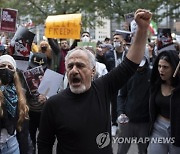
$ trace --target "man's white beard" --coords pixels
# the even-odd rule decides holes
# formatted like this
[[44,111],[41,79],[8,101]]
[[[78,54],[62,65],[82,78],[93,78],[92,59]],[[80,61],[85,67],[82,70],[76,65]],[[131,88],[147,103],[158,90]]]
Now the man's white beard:
[[84,92],[88,90],[86,88],[85,85],[81,85],[80,87],[76,88],[74,88],[74,87],[70,85],[70,88],[71,92],[75,93],[76,94],[84,93]]

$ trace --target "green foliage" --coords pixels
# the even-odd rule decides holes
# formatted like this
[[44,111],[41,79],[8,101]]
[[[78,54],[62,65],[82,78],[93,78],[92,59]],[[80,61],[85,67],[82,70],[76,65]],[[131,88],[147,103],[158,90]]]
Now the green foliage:
[[[30,15],[33,22],[37,24],[43,24],[48,15],[54,15],[74,13],[82,13],[83,17],[82,19],[83,19],[82,23],[83,27],[92,27],[96,24],[101,24],[103,23],[99,22],[99,17],[104,17],[117,20],[117,21],[124,20],[124,14],[126,14],[134,11],[139,8],[143,8],[151,10],[152,13],[153,11],[153,20],[157,22],[161,21],[164,17],[169,16],[172,18],[179,18],[179,14],[173,11],[179,8],[180,8],[180,5],[179,0],[165,0],[167,1],[161,0],[118,0],[76,0],[0,0],[0,7],[5,8],[10,8],[17,9],[20,17],[21,16]],[[168,10],[161,15],[157,14],[158,10],[162,9],[163,7]]]

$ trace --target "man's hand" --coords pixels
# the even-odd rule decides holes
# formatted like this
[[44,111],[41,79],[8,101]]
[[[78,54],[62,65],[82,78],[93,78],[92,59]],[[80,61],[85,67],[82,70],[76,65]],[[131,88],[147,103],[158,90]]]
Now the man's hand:
[[147,30],[149,26],[151,20],[152,14],[149,10],[142,9],[138,9],[135,13],[135,20],[137,24],[139,29],[142,29]]
[[47,99],[45,95],[41,94],[38,96],[38,102],[43,103],[45,103]]

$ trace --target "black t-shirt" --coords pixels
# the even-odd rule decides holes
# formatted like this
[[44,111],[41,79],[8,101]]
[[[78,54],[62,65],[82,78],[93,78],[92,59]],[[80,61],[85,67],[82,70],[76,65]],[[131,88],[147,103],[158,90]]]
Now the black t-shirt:
[[160,89],[157,94],[155,100],[159,110],[159,114],[168,119],[170,119],[170,99],[171,95],[167,96],[163,96],[162,93],[161,89]]

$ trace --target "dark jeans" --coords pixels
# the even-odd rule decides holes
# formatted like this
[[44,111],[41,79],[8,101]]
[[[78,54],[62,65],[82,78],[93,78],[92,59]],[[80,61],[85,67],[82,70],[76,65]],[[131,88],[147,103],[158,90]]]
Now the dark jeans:
[[118,126],[117,119],[117,97],[118,93],[119,92],[115,93],[111,99],[111,113],[112,125]]
[[37,130],[39,129],[39,125],[40,121],[41,112],[39,112],[29,111],[29,120],[30,118],[29,123],[29,129],[30,135],[33,145],[34,148],[36,148],[36,138]]

